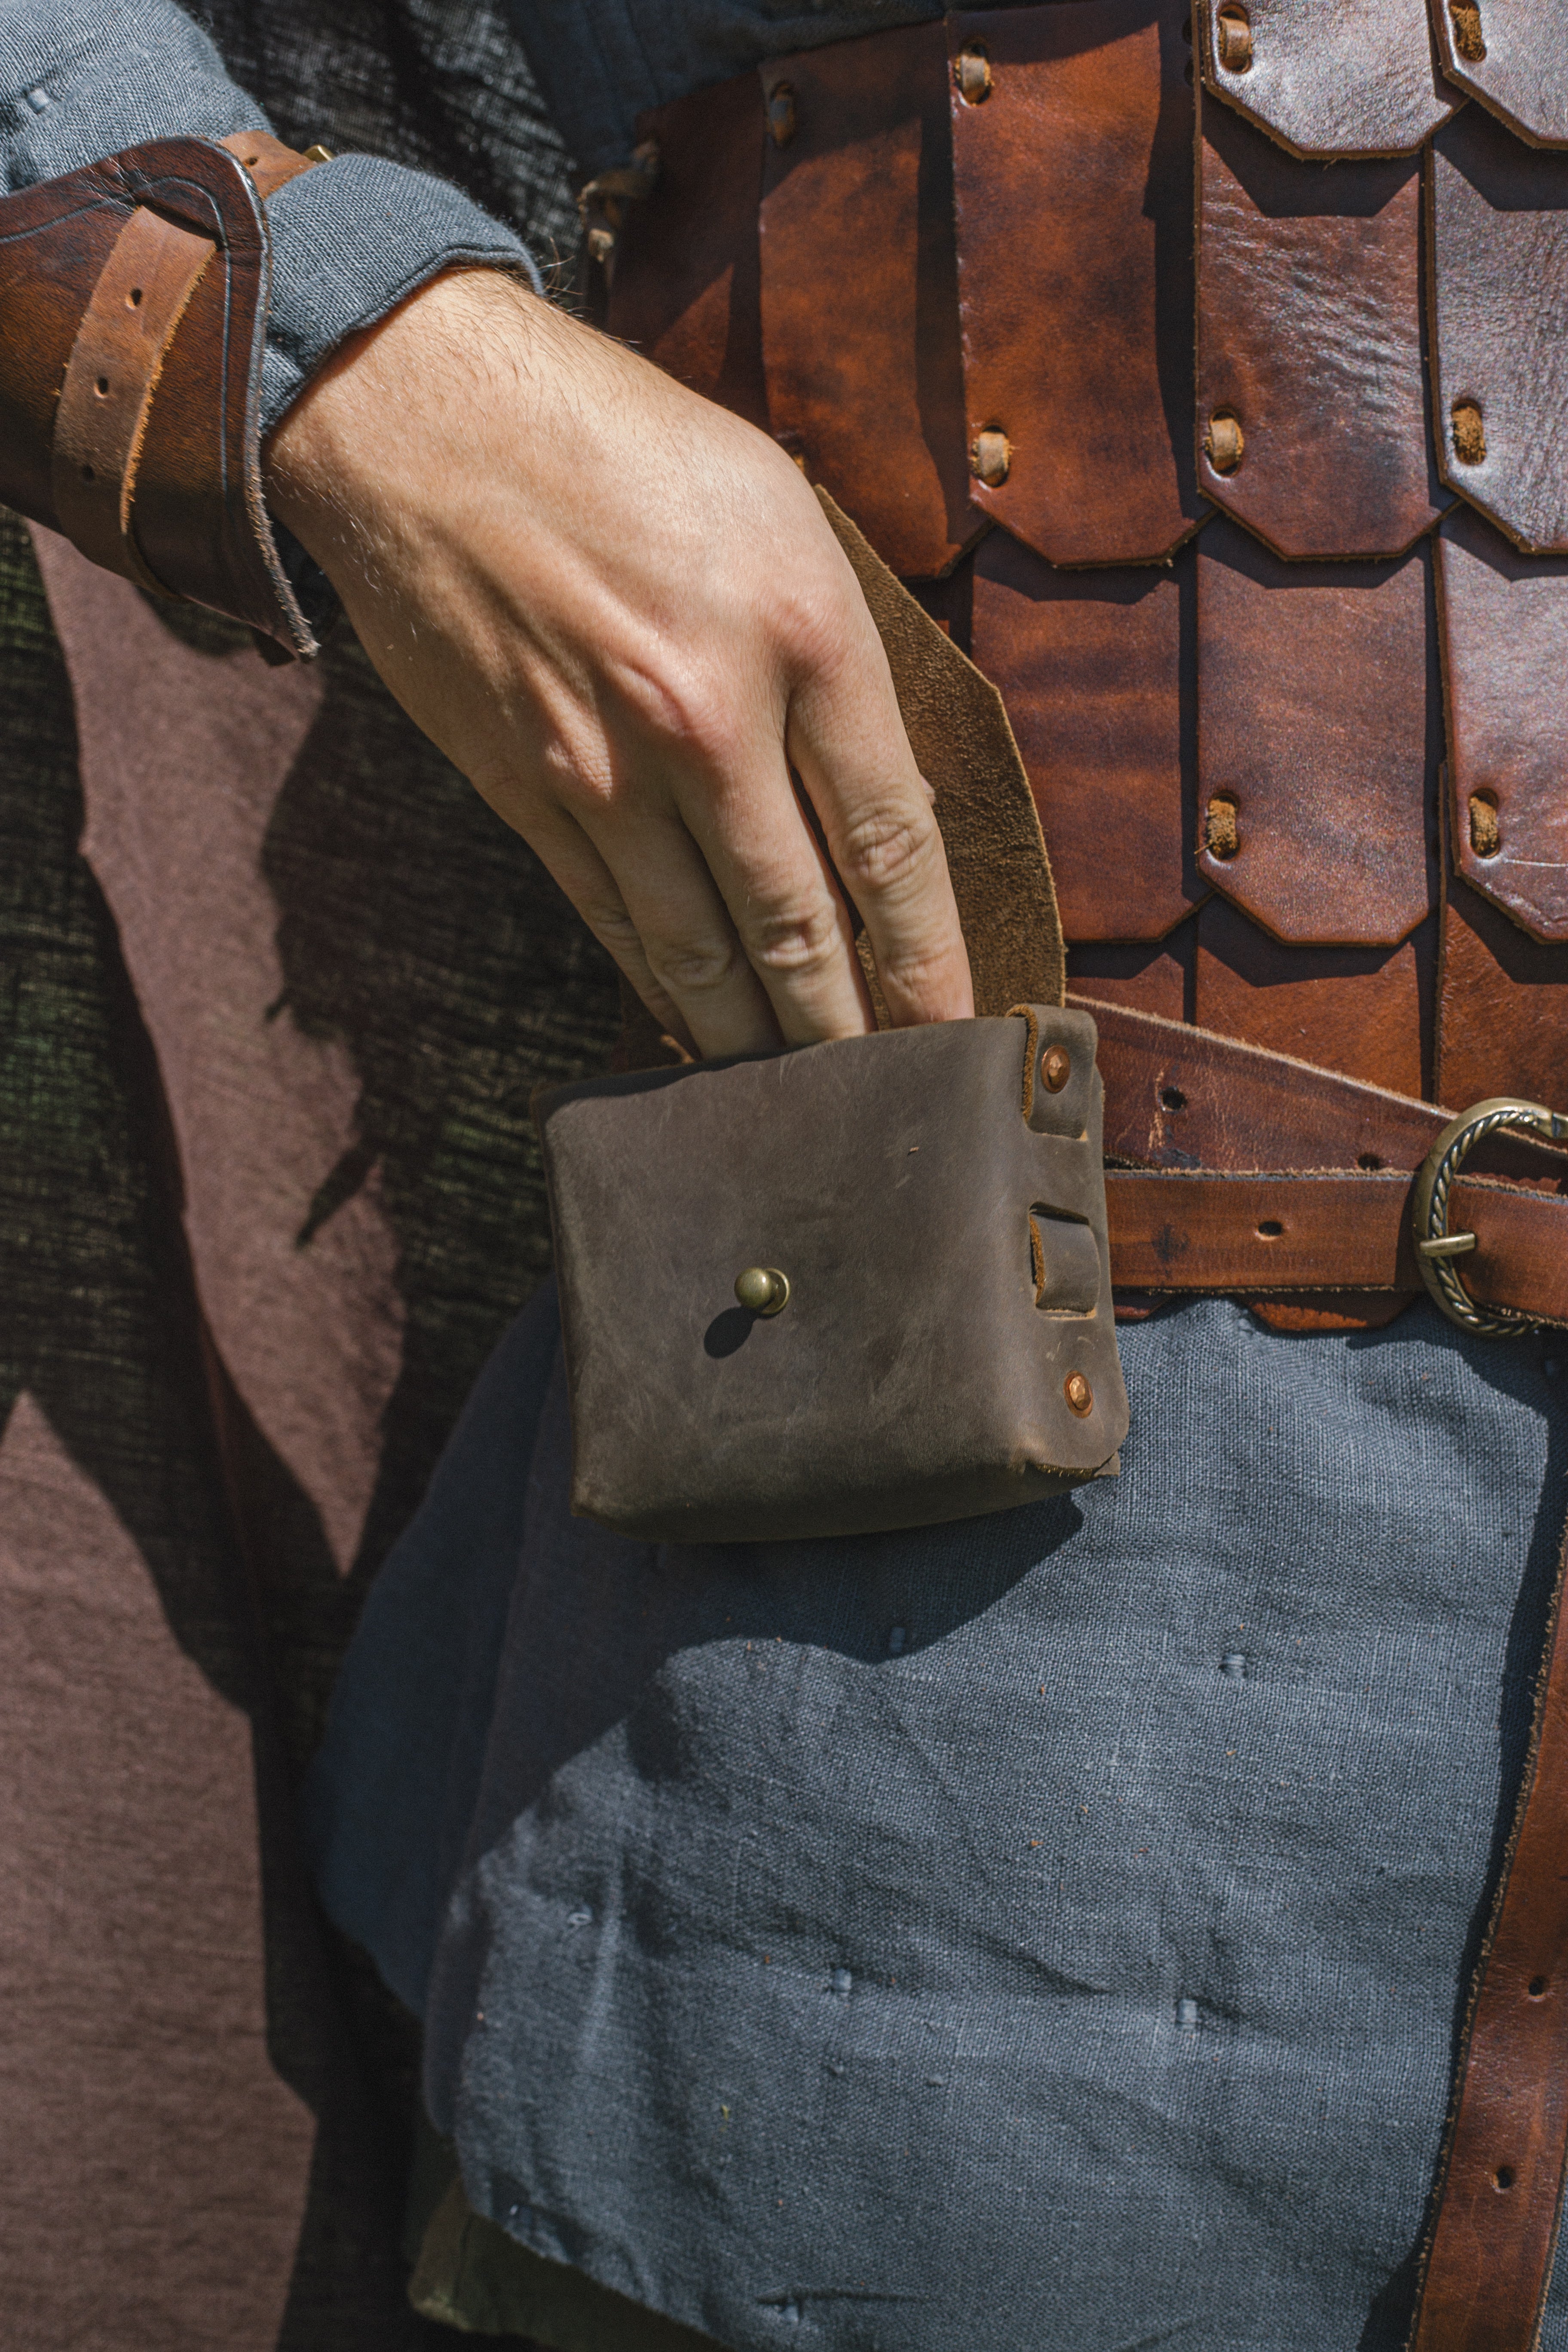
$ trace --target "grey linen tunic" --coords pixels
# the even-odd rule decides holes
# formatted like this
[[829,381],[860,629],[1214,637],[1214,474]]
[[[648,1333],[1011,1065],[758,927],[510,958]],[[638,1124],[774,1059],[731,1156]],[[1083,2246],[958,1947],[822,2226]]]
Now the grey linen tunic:
[[[863,2352],[1123,2352],[1172,2342],[1202,2352],[1391,2352],[1403,2342],[1466,1994],[1518,1785],[1567,1494],[1564,1341],[1468,1342],[1423,1303],[1380,1335],[1279,1337],[1228,1301],[1195,1302],[1122,1334],[1134,1421],[1121,1476],[1062,1502],[923,1533],[781,1546],[664,1549],[620,1540],[567,1513],[568,1430],[548,1295],[526,1313],[483,1380],[416,1521],[382,1574],[344,1673],[312,1793],[321,1884],[331,1910],[426,2018],[426,2098],[458,2146],[470,2199],[524,2243],[745,2352],[782,2344]],[[1568,2347],[1568,2297],[1556,2297],[1542,2342]]]

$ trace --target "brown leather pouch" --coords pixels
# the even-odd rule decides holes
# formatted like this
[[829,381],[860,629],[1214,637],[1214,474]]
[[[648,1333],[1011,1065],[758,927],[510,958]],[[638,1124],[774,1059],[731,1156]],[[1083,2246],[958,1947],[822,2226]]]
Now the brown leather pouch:
[[1102,1095],[1088,1014],[1037,1005],[1014,1015],[876,1034],[773,1056],[634,1074],[554,1089],[536,1105],[552,1206],[574,1428],[573,1510],[642,1538],[729,1541],[853,1533],[952,1519],[1036,1500],[1111,1469],[1129,1419],[1114,1332],[1101,1151]]

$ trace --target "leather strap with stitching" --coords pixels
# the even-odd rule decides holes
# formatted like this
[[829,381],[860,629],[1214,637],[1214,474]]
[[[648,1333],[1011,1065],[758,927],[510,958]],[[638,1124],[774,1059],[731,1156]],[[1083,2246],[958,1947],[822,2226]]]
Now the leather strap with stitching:
[[[137,471],[152,404],[174,336],[217,247],[215,242],[140,204],[121,229],[94,288],[76,336],[60,392],[51,460],[52,487],[58,526],[92,562],[130,577],[154,593],[174,593],[150,570],[138,548],[133,527]],[[263,201],[321,158],[300,155],[262,131],[232,134],[219,142],[244,164]]]

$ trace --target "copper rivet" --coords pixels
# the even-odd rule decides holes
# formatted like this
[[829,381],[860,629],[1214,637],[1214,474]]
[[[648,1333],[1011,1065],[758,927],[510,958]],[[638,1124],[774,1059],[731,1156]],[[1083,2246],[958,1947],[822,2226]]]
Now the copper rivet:
[[742,1306],[759,1317],[772,1317],[783,1311],[790,1298],[790,1285],[786,1276],[777,1269],[757,1265],[746,1268],[736,1279],[734,1289],[737,1299]]
[[998,487],[1006,480],[1010,470],[1012,446],[1005,433],[996,428],[989,428],[977,434],[971,451],[971,470],[985,487]]
[[1455,456],[1461,463],[1473,466],[1484,462],[1487,454],[1483,417],[1479,405],[1474,400],[1461,400],[1454,404],[1451,413],[1452,437]]
[[1205,814],[1205,847],[1210,856],[1222,860],[1234,858],[1239,848],[1238,805],[1233,798],[1217,794],[1209,800]]
[[1449,14],[1454,30],[1455,46],[1459,58],[1467,63],[1479,63],[1485,60],[1487,52],[1482,28],[1480,8],[1476,0],[1449,0]]
[[1041,1077],[1046,1089],[1053,1094],[1059,1093],[1066,1086],[1071,1075],[1071,1062],[1068,1052],[1058,1045],[1053,1045],[1046,1052],[1041,1060]]
[[955,64],[955,80],[960,96],[966,104],[977,105],[988,98],[993,89],[993,71],[985,50],[976,47],[967,47],[960,53]]
[[1473,794],[1468,801],[1469,833],[1472,850],[1479,857],[1490,858],[1498,855],[1501,845],[1500,820],[1495,802],[1482,794]]
[[1081,1371],[1072,1371],[1064,1381],[1064,1394],[1070,1410],[1079,1417],[1086,1417],[1093,1411],[1094,1400],[1090,1383]]
[[1219,65],[1227,72],[1239,73],[1248,70],[1253,61],[1253,35],[1249,18],[1245,7],[1230,5],[1220,9],[1216,21],[1216,43]]
[[1245,438],[1238,420],[1232,414],[1217,413],[1211,417],[1204,437],[1204,452],[1212,469],[1222,477],[1234,474],[1241,466],[1245,453]]
[[788,144],[795,136],[797,129],[795,89],[788,82],[780,82],[769,93],[767,102],[767,118],[769,133],[773,144],[781,148]]

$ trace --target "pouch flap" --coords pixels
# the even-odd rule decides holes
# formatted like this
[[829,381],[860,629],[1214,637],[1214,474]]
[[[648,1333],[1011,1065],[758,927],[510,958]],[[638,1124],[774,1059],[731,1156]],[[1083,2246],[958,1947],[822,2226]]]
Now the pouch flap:
[[[893,1032],[758,1059],[591,1082],[557,1090],[536,1104],[551,1201],[574,1420],[574,1510],[643,1538],[747,1541],[935,1523],[1056,1493],[1106,1468],[1127,1430],[1127,1406],[1115,1346],[1101,1160],[1101,1098],[1088,1015],[1034,1006],[1016,1016]],[[786,1277],[784,1304],[759,1313],[738,1302],[736,1280],[751,1267]]]
[[1202,0],[1200,17],[1205,86],[1255,121],[1294,154],[1324,160],[1413,154],[1461,101],[1437,72],[1424,0]]

